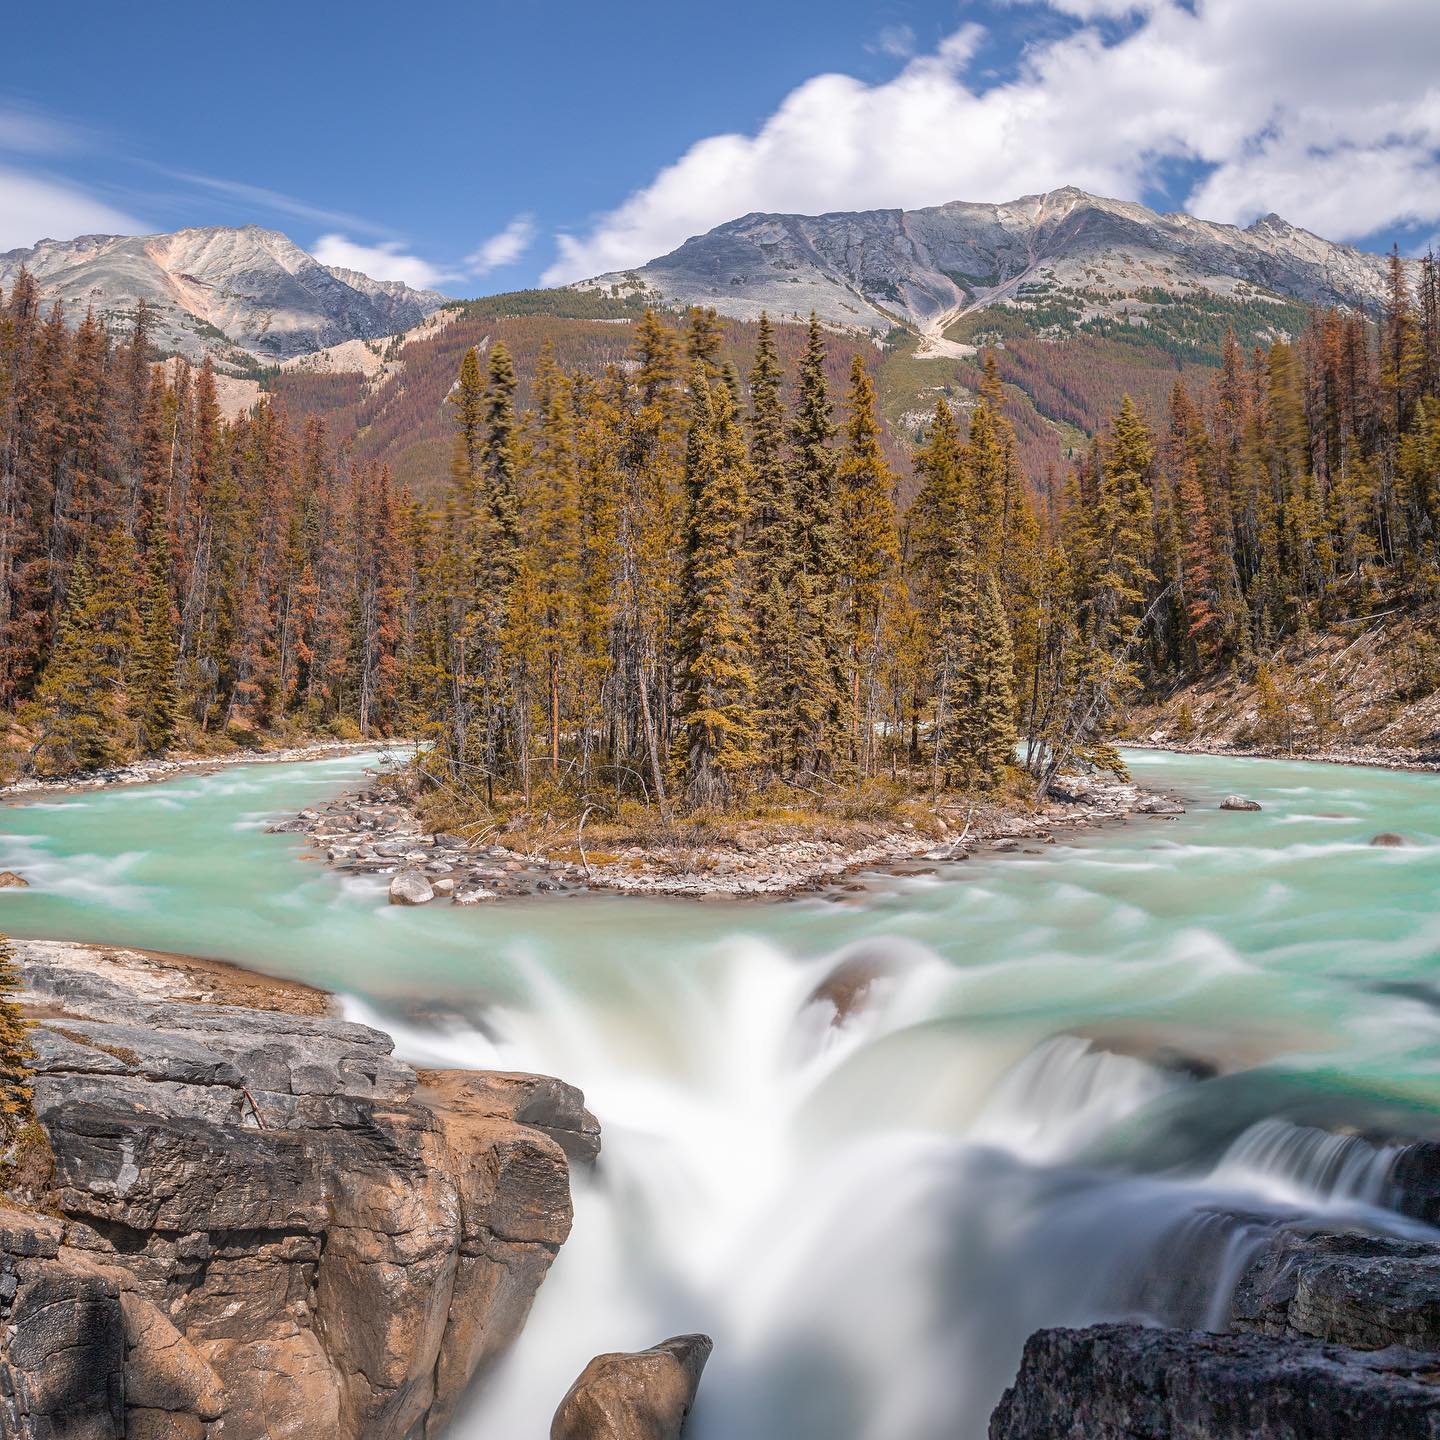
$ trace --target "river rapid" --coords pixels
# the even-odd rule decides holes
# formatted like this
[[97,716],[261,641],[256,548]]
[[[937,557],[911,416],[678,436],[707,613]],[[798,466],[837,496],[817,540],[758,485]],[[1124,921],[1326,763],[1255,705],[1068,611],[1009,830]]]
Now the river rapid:
[[[16,935],[102,941],[219,957],[340,991],[348,1015],[388,1029],[412,1062],[553,1072],[581,1087],[603,1126],[604,1152],[594,1174],[575,1176],[576,1221],[517,1349],[456,1429],[462,1440],[542,1440],[555,1404],[591,1355],[703,1329],[716,1343],[687,1436],[715,1440],[978,1440],[1032,1329],[1128,1317],[1217,1326],[1239,1267],[1269,1226],[1315,1223],[1440,1237],[1387,1208],[1388,1137],[1440,1136],[1440,777],[1356,768],[1139,752],[1130,756],[1137,780],[1182,793],[1191,813],[1063,836],[1059,844],[885,880],[844,902],[712,903],[588,897],[473,908],[388,906],[382,879],[346,877],[300,858],[304,841],[263,827],[356,782],[366,757],[239,768],[147,786],[61,796],[0,809],[0,867],[21,871],[31,888],[0,892],[0,928]],[[813,993],[844,962],[876,979],[844,1024]],[[1238,790],[1262,802],[1260,814],[1219,812],[1219,797]],[[1379,830],[1405,835],[1406,848],[1370,847]]]

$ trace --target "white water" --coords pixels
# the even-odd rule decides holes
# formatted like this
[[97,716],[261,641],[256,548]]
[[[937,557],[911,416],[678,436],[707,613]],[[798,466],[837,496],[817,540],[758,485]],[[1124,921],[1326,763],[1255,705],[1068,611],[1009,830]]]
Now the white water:
[[[28,874],[31,890],[0,892],[0,923],[18,934],[71,936],[226,956],[345,990],[350,1014],[389,1029],[412,1061],[554,1072],[580,1086],[604,1129],[598,1169],[575,1177],[575,1223],[518,1348],[458,1427],[459,1440],[543,1440],[556,1402],[591,1355],[701,1328],[717,1342],[688,1435],[704,1440],[977,1440],[1031,1330],[1119,1317],[1220,1326],[1236,1276],[1272,1225],[1320,1221],[1403,1234],[1422,1230],[1386,1209],[1392,1148],[1365,1135],[1433,1133],[1440,1096],[1440,780],[1323,767],[1136,757],[1142,774],[1196,796],[1194,813],[881,886],[858,903],[728,907],[603,900],[466,909],[392,910],[381,885],[294,863],[299,842],[261,832],[263,818],[308,804],[355,773],[354,761],[249,771],[0,812],[0,864]],[[840,1026],[812,993],[842,963],[880,971],[864,1003]],[[1214,801],[1232,789],[1257,795],[1262,815],[1219,815]],[[1408,850],[1370,850],[1365,841],[1380,828],[1410,835]]]

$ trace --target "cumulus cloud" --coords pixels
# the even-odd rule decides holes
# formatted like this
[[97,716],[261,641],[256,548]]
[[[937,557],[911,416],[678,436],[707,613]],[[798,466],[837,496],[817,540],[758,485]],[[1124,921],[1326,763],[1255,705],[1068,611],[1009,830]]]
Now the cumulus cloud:
[[144,234],[149,227],[130,216],[61,181],[0,167],[0,251],[30,247],[43,238],[68,239],[81,234]]
[[386,241],[371,245],[360,244],[339,233],[321,235],[310,251],[321,264],[356,270],[376,280],[399,281],[416,288],[432,288],[453,278],[452,274],[415,255],[406,253],[400,241]]
[[[1196,167],[1201,176],[1186,204],[1207,218],[1242,223],[1271,210],[1333,238],[1356,239],[1394,224],[1440,220],[1440,90],[1433,59],[1440,50],[1440,5],[1431,0],[1133,0],[1045,0],[1065,20],[1065,33],[1033,43],[1012,76],[991,84],[968,73],[985,32],[968,24],[885,82],[871,85],[838,73],[814,77],[790,93],[754,134],[716,135],[701,140],[582,235],[558,235],[558,258],[543,277],[552,284],[641,263],[724,221],[755,210],[800,212],[931,205],[955,199],[1004,200],[1069,184],[1121,198],[1141,199],[1176,161]],[[1121,34],[1100,23],[1130,17]]]
[[516,216],[499,232],[486,239],[466,260],[467,267],[477,276],[482,276],[493,270],[513,264],[525,254],[534,239],[536,227],[533,214],[523,213]]

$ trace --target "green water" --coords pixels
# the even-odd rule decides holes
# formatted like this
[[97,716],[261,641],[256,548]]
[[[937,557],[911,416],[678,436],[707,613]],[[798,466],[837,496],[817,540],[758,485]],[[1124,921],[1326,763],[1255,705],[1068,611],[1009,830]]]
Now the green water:
[[[1215,1212],[1407,1228],[1383,1207],[1384,1138],[1440,1132],[1440,777],[1357,768],[1134,753],[1136,778],[1180,793],[1192,808],[1178,821],[1139,818],[1026,853],[976,859],[929,876],[887,879],[847,902],[695,903],[592,897],[472,907],[389,907],[382,879],[346,877],[303,858],[304,841],[263,827],[356,782],[366,758],[235,768],[210,776],[0,808],[0,866],[26,875],[30,889],[0,891],[0,927],[17,936],[95,940],[218,957],[341,991],[351,1014],[385,1026],[415,1060],[547,1070],[582,1085],[606,1132],[606,1154],[594,1179],[576,1178],[577,1223],[514,1360],[459,1432],[466,1438],[543,1436],[552,1406],[589,1355],[703,1327],[718,1343],[693,1425],[699,1440],[908,1440],[977,1435],[1029,1329],[1126,1313],[1203,1324],[1218,1296],[1153,1299],[1155,1256],[1231,1252],[1250,1231],[1206,1228]],[[837,960],[863,953],[887,969],[870,1007],[838,1031],[807,997]],[[1218,799],[1236,791],[1261,801],[1260,814],[1219,812]],[[1379,830],[1405,835],[1406,848],[1370,847]],[[1358,1130],[1375,1145],[1334,1139]]]

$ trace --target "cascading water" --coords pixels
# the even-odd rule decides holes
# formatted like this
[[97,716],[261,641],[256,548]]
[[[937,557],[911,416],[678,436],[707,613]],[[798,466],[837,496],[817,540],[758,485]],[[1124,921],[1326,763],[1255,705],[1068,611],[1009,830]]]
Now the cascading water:
[[[0,926],[17,934],[112,941],[235,959],[344,991],[349,1013],[390,1030],[413,1062],[545,1071],[578,1084],[604,1127],[604,1152],[594,1173],[574,1176],[576,1221],[517,1348],[458,1425],[460,1440],[542,1440],[558,1399],[591,1355],[702,1328],[717,1341],[688,1433],[699,1440],[977,1440],[1031,1330],[1119,1317],[1222,1326],[1235,1278],[1274,1226],[1320,1224],[1436,1235],[1388,1210],[1391,1137],[1436,1133],[1440,1028],[1440,857],[1435,778],[1294,765],[1136,756],[1138,773],[1198,797],[1192,814],[876,887],[856,903],[730,907],[598,900],[460,910],[388,908],[381,883],[295,864],[301,841],[263,834],[264,819],[314,803],[358,774],[356,761],[247,771],[0,811],[0,866],[26,872],[31,889],[0,892]],[[1214,802],[1231,790],[1258,795],[1261,815],[1220,815]],[[1408,848],[1370,849],[1378,829],[1406,833]]]
[[864,949],[886,974],[843,1021],[817,991],[855,960],[846,951],[804,962],[754,939],[719,946],[696,971],[649,976],[645,1004],[597,1005],[576,997],[541,966],[526,966],[527,1000],[488,1011],[485,1029],[417,1027],[353,1000],[350,1017],[390,1029],[404,1052],[423,1062],[562,1073],[583,1087],[604,1128],[604,1153],[595,1174],[576,1176],[576,1227],[541,1295],[518,1348],[458,1427],[462,1440],[544,1437],[549,1406],[595,1352],[645,1346],[670,1333],[704,1328],[717,1345],[689,1432],[697,1440],[917,1440],[980,1436],[1026,1336],[1039,1326],[1136,1317],[1162,1323],[1222,1327],[1235,1280],[1270,1228],[1327,1206],[1348,1222],[1399,1232],[1415,1228],[1377,1209],[1391,1152],[1275,1119],[1248,1128],[1209,1173],[1142,1175],[1085,1161],[1091,1147],[1194,1079],[1066,1034],[1049,1038],[1013,1062],[1007,1046],[983,1046],[958,1057],[934,1029],[964,989],[952,965],[910,943]]

